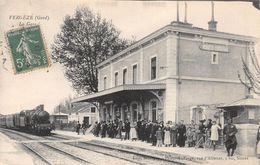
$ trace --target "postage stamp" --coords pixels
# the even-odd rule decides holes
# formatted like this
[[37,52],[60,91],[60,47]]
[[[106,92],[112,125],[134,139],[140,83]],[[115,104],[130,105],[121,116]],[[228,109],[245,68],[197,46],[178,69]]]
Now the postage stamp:
[[50,62],[47,54],[46,49],[42,35],[39,24],[36,26],[26,27],[9,31],[6,35],[7,41],[9,45],[11,56],[11,58],[13,62],[14,69],[17,74],[49,66]]

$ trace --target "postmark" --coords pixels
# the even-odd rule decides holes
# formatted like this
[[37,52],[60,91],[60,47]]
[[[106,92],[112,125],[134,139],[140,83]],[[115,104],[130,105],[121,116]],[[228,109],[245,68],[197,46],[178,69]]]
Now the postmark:
[[40,27],[39,25],[35,25],[37,26],[25,27],[11,30],[6,34],[6,38],[8,43],[11,56],[13,63],[14,72],[17,74],[26,72],[41,68],[42,68],[50,66],[50,62],[47,53],[43,38]]

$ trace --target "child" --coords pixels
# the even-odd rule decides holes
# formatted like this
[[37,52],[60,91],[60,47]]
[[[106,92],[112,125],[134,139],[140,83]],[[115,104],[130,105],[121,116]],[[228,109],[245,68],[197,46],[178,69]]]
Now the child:
[[160,127],[159,127],[157,131],[156,132],[157,143],[157,147],[162,147],[162,131]]
[[187,136],[188,147],[192,147],[193,145],[193,133],[191,127],[188,127],[186,134]]

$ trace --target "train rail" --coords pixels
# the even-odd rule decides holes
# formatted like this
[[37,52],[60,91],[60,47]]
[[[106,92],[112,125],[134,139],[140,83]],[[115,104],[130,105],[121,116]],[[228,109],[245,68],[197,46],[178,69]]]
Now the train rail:
[[113,147],[103,145],[95,144],[91,142],[81,142],[75,143],[71,142],[72,145],[86,150],[93,151],[106,155],[111,156],[125,160],[138,164],[144,165],[147,164],[160,165],[158,164],[170,165],[174,164],[175,165],[183,165],[186,164],[179,161],[169,160],[151,155],[146,154],[142,153],[134,152],[122,149],[117,149]]
[[[163,154],[159,155],[153,153],[136,151],[122,147],[117,146],[112,144],[108,144],[93,140],[87,141],[80,139],[76,137],[66,136],[62,136],[57,134],[53,134],[50,136],[45,136],[41,137],[29,134],[25,134],[21,132],[18,132],[20,140],[21,140],[22,145],[26,145],[27,148],[30,147],[29,150],[36,151],[35,155],[39,155],[39,157],[45,155],[40,152],[39,153],[36,145],[36,150],[34,144],[40,145],[46,149],[44,150],[50,150],[61,153],[64,156],[69,157],[75,161],[85,164],[101,164],[98,162],[91,158],[98,156],[105,160],[113,160],[117,162],[124,162],[120,164],[141,164],[139,165],[148,164],[160,165],[162,164],[166,165],[175,164],[181,165],[186,164],[197,164],[203,162],[199,162],[191,160],[186,160],[178,159],[177,155],[171,154],[170,158]],[[49,158],[43,157],[42,160],[48,164],[44,159],[49,160]],[[10,130],[6,131],[9,132]]]
[[[150,155],[142,153],[134,152],[122,149],[120,149],[112,147],[93,143],[90,141],[77,141],[75,142],[66,142],[66,144],[67,144],[74,147],[82,148],[82,149],[98,153],[112,157],[113,157],[137,164],[143,165],[146,164],[166,164],[164,165],[171,164],[179,164],[181,165],[186,164],[179,161],[169,160],[159,157],[157,157]],[[56,140],[63,139],[67,139],[68,141],[68,138],[66,138],[58,136],[46,137],[45,138]]]
[[[12,139],[19,139],[18,143],[19,143],[26,148],[40,159],[46,164],[104,164],[110,162],[116,165],[120,165],[123,164],[128,165],[141,164],[139,163],[134,163],[130,161],[119,159],[113,156],[104,155],[94,151],[90,151],[77,147],[73,145],[67,143],[72,141],[76,142],[75,138],[71,138],[53,135],[53,136],[40,137],[34,136],[30,134],[26,134],[19,132],[7,130],[5,133]],[[62,162],[56,160],[67,160]]]
[[20,144],[26,148],[32,153],[42,160],[45,164],[65,164],[69,162],[69,164],[93,164],[88,161],[82,158],[71,153],[65,151],[57,147],[51,145],[44,142],[38,142],[34,140],[41,140],[42,138],[35,139],[30,135],[26,135],[19,132],[7,130],[6,132],[3,132],[7,135],[13,139],[18,139]]

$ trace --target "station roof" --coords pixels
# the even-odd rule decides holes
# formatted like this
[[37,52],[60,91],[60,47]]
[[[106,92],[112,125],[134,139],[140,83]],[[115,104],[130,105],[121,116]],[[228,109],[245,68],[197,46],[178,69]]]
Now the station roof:
[[254,98],[247,98],[239,100],[238,100],[231,103],[220,106],[217,108],[222,108],[224,109],[236,107],[251,106],[260,107],[260,99]]
[[83,102],[89,102],[96,101],[100,98],[108,96],[112,94],[120,93],[128,91],[140,91],[157,90],[164,89],[166,88],[165,84],[127,84],[123,85],[111,88],[98,92],[84,96],[77,98],[73,99],[72,102],[72,103]]

